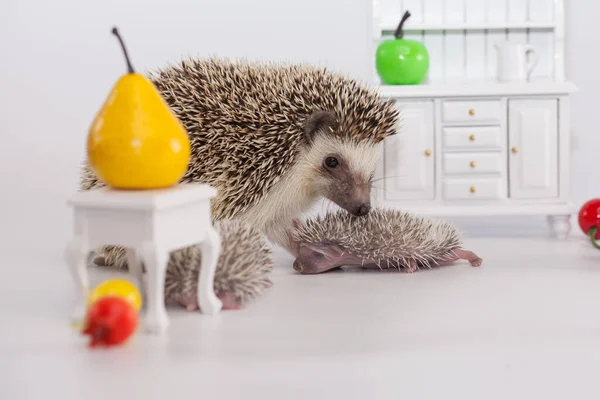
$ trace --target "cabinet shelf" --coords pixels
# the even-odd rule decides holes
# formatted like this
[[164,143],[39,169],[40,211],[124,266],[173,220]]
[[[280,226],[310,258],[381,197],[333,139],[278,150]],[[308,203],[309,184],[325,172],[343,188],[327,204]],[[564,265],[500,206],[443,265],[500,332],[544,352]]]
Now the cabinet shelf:
[[458,80],[451,82],[414,85],[373,85],[381,94],[385,96],[404,98],[454,97],[458,94],[463,97],[476,96],[512,96],[535,95],[556,95],[569,94],[578,91],[578,88],[572,83],[568,81],[556,81],[549,79],[544,79],[523,83],[503,83],[492,80],[474,80]]
[[[510,22],[492,23],[488,22],[468,23],[425,24],[411,24],[407,22],[403,29],[408,32],[431,31],[458,31],[481,30],[486,30],[490,31],[512,29],[526,29],[549,30],[554,29],[557,25],[552,21],[547,22]],[[381,31],[390,34],[394,32],[397,27],[398,21],[390,22],[382,22],[379,27]]]

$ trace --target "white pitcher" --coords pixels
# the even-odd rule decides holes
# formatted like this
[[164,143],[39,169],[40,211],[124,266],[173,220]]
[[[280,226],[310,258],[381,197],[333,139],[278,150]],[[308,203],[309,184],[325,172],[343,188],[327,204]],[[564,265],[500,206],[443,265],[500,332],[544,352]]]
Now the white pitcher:
[[502,82],[524,82],[529,81],[530,76],[533,69],[539,60],[539,57],[532,45],[506,41],[500,42],[494,44],[497,53],[497,79]]

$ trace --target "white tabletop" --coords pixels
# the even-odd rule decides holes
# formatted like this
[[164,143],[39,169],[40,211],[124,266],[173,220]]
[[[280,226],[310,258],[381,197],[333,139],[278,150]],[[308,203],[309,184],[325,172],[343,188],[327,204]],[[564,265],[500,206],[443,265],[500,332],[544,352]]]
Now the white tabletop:
[[85,191],[78,192],[68,200],[68,205],[80,208],[123,209],[146,210],[155,210],[178,206],[191,202],[213,198],[218,193],[211,185],[201,184],[182,184],[168,188],[163,189],[141,190],[119,190],[106,187]]

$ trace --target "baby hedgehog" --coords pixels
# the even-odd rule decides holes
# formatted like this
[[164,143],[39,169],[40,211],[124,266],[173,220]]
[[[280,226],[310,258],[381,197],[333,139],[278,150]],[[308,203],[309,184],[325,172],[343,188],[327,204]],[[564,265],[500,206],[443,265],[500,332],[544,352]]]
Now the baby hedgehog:
[[322,217],[317,217],[304,222],[294,221],[295,230],[292,235],[299,247],[299,254],[294,263],[294,270],[304,274],[313,274],[327,271],[344,266],[361,266],[367,268],[402,268],[409,272],[414,272],[421,266],[442,265],[461,259],[468,260],[472,266],[480,266],[483,260],[472,252],[461,248],[461,241],[459,233],[453,226],[446,222],[416,216],[402,211],[382,209],[374,209],[367,217],[357,218],[342,212],[331,212]]
[[[238,221],[217,221],[214,226],[221,237],[222,245],[222,250],[218,260],[214,278],[214,291],[223,303],[223,309],[238,309],[243,307],[247,302],[256,298],[272,285],[269,276],[273,268],[272,254],[267,242],[262,234],[254,228]],[[168,263],[166,274],[164,296],[166,301],[175,301],[186,307],[190,311],[198,309],[197,294],[197,288],[198,278],[202,257],[200,245],[194,245],[177,250],[171,253]],[[97,260],[102,265],[106,265],[120,269],[127,269],[124,250],[120,247],[112,247]]]
[[[246,61],[232,61],[217,58],[199,59],[191,58],[152,72],[148,76],[188,132],[191,142],[191,158],[182,182],[199,182],[211,184],[219,192],[211,203],[213,217],[217,220],[238,219],[257,228],[274,244],[284,247],[294,255],[298,252],[288,235],[294,218],[309,210],[322,198],[328,199],[352,215],[363,216],[369,212],[372,182],[383,139],[397,132],[398,110],[392,100],[385,100],[373,89],[361,85],[355,80],[321,67],[299,64],[271,64]],[[81,189],[103,186],[87,164],[82,172]]]

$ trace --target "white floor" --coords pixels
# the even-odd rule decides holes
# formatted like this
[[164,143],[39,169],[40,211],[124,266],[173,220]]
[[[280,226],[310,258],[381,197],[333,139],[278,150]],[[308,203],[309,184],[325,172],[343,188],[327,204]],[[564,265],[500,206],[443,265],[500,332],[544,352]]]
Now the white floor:
[[224,312],[217,319],[170,308],[171,327],[165,338],[139,334],[126,346],[111,350],[88,350],[84,339],[73,333],[66,319],[71,308],[72,286],[59,252],[31,254],[32,263],[13,258],[2,260],[13,268],[6,268],[0,284],[0,399],[177,399],[474,399],[600,399],[600,253],[579,234],[563,243],[547,238],[493,238],[467,239],[467,247],[483,257],[484,265],[476,269],[465,264],[414,273],[343,271],[314,276],[298,276],[291,270],[291,259],[280,255],[273,289],[245,310]]

